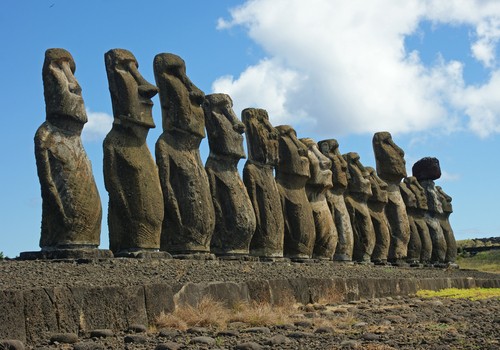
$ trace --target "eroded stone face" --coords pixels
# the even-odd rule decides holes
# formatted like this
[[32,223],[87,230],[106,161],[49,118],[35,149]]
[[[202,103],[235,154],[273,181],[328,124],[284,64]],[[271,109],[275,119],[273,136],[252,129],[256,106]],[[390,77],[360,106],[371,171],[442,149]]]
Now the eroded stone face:
[[136,59],[129,51],[121,49],[112,49],[105,54],[106,68],[113,107],[114,119],[113,127],[104,140],[104,175],[105,185],[109,195],[108,221],[110,242],[110,249],[116,254],[145,250],[158,250],[160,246],[161,225],[164,215],[162,193],[157,168],[147,145],[146,140],[149,129],[154,127],[151,110],[153,105],[151,99],[157,92],[157,88],[146,81],[137,70],[138,66]]
[[278,126],[277,129],[280,134],[279,143],[279,161],[276,170],[276,180],[281,200],[285,225],[284,248],[284,255],[290,258],[297,259],[306,259],[311,258],[313,251],[315,240],[315,229],[314,220],[311,207],[306,194],[305,187],[306,183],[310,176],[308,155],[308,151],[305,145],[297,139],[295,131],[291,126]]
[[250,244],[250,254],[266,258],[278,258],[283,257],[284,231],[284,222],[279,193],[274,177],[273,170],[278,161],[278,131],[270,124],[267,112],[262,109],[248,108],[242,111],[242,117],[246,130],[247,147],[249,152],[248,159],[243,170],[243,180],[256,215],[256,229]]
[[404,158],[404,151],[395,144],[390,133],[388,132],[375,132],[372,142],[376,161],[376,167],[378,175],[380,178],[389,183],[399,183],[406,175],[406,164]]
[[369,178],[369,174],[365,167],[361,164],[359,155],[354,152],[350,152],[343,156],[348,166],[348,172],[349,176],[348,189],[349,194],[359,194],[366,201],[372,194],[371,186]]
[[[160,102],[162,109],[162,120],[163,132],[156,144],[156,161],[158,166],[165,208],[165,217],[162,228],[161,250],[165,250],[175,255],[183,254],[206,253],[210,252],[210,243],[215,225],[215,215],[208,178],[200,156],[199,146],[201,141],[205,136],[205,118],[202,106],[204,95],[190,80],[187,76],[184,60],[173,54],[164,53],[156,56],[154,60],[154,71],[156,82],[159,88]],[[242,137],[238,134],[236,138]]]
[[332,174],[333,190],[337,192],[342,192],[347,189],[348,181],[347,174],[348,172],[347,167],[347,163],[340,153],[339,149],[339,145],[336,139],[329,139],[318,142],[318,146],[322,153],[330,159],[332,163]]
[[208,176],[215,213],[215,230],[211,242],[211,251],[218,255],[249,255],[249,246],[256,227],[256,220],[253,207],[242,180],[239,175],[237,165],[240,159],[245,157],[243,146],[243,138],[244,126],[235,115],[232,109],[232,101],[228,95],[222,94],[207,95],[203,106],[208,134],[210,149],[210,154],[205,166]]
[[46,51],[43,72],[44,93],[46,104],[46,121],[38,129],[35,136],[35,154],[42,195],[42,221],[40,247],[44,250],[71,248],[96,248],[100,242],[101,216],[102,218],[101,202],[92,172],[91,165],[82,144],[80,135],[87,118],[79,84],[74,76],[75,63],[70,53],[63,49],[50,49]]

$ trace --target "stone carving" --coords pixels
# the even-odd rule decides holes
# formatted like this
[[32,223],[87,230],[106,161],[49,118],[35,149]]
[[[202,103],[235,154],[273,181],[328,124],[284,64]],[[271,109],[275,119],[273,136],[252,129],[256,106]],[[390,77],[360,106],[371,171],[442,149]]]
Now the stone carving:
[[400,193],[399,184],[406,174],[404,155],[404,151],[393,142],[390,132],[375,132],[372,142],[376,161],[376,167],[378,176],[388,184],[388,202],[385,208],[386,217],[390,225],[391,237],[391,241],[388,258],[389,261],[396,264],[403,263],[407,256],[407,248],[410,238],[410,227],[408,217],[404,203]]
[[295,130],[291,126],[285,125],[275,127],[280,134],[279,141],[279,160],[276,170],[276,181],[280,195],[285,225],[284,242],[284,255],[294,260],[308,259],[312,256],[315,240],[315,228],[312,210],[305,191],[305,185],[310,176],[308,155],[308,151],[305,145],[297,139]]
[[374,228],[376,239],[375,247],[371,256],[371,260],[376,264],[386,264],[387,262],[390,243],[390,228],[385,213],[385,207],[388,201],[387,184],[377,176],[375,169],[371,167],[365,167],[366,171],[368,171],[372,194],[368,199],[367,203],[370,211],[371,220]]
[[162,111],[162,120],[163,132],[156,144],[156,161],[158,166],[165,207],[165,218],[163,222],[161,241],[161,249],[166,250],[175,255],[202,253],[209,253],[211,240],[215,224],[215,216],[207,174],[202,163],[199,150],[200,141],[205,137],[204,113],[202,106],[204,99],[204,93],[195,86],[186,75],[185,62],[178,56],[166,53],[156,55],[154,62],[154,71],[156,83],[159,88],[159,94]]
[[316,141],[309,138],[301,138],[300,140],[308,149],[308,156],[310,167],[310,177],[306,183],[306,194],[311,205],[315,226],[316,238],[313,253],[313,258],[325,260],[332,260],[336,248],[338,237],[336,229],[331,212],[328,205],[325,194],[333,187],[332,180],[331,161],[319,151]]
[[[412,218],[415,226],[413,229],[417,229],[420,240],[420,254],[419,261],[425,264],[430,263],[432,254],[432,242],[427,224],[425,219],[425,215],[428,209],[426,193],[423,187],[419,183],[415,176],[405,177],[404,182],[407,188],[412,192],[415,197],[415,206],[407,205],[408,216]],[[408,258],[412,258],[416,257],[416,254],[408,252]]]
[[411,265],[417,265],[420,261],[422,245],[419,232],[415,222],[415,216],[417,209],[417,202],[416,195],[410,188],[406,177],[403,182],[400,183],[400,189],[403,200],[405,204],[408,216],[410,227],[410,238],[408,246],[407,257],[407,262]]
[[279,193],[274,177],[273,171],[278,161],[278,131],[271,125],[267,112],[263,109],[249,108],[242,111],[242,120],[245,126],[248,154],[248,159],[243,170],[243,180],[254,209],[256,218],[256,229],[250,244],[250,254],[264,258],[283,258],[284,222]]
[[102,217],[101,202],[92,172],[91,164],[83,147],[80,135],[87,120],[85,108],[80,86],[74,76],[75,63],[70,53],[63,49],[48,49],[45,53],[45,59],[43,67],[43,79],[46,108],[46,120],[38,129],[34,139],[36,161],[42,196],[42,217],[40,247],[45,251],[63,249],[74,249],[97,248],[100,242],[101,219]]
[[[415,163],[412,169],[414,176],[417,175],[421,176],[416,178],[425,191],[427,199],[428,210],[425,215],[425,219],[428,226],[432,242],[432,251],[431,262],[436,263],[444,263],[446,258],[446,252],[447,250],[446,241],[438,216],[443,214],[442,204],[437,191],[434,181],[436,178],[437,174],[441,174],[439,162],[436,158],[427,157]],[[432,169],[424,169],[427,167]]]
[[455,263],[457,255],[457,247],[455,237],[449,221],[449,217],[453,211],[452,204],[452,198],[444,192],[440,186],[436,186],[439,198],[441,201],[443,213],[438,215],[439,220],[441,225],[446,242],[447,247],[445,259],[445,263]]
[[232,109],[233,104],[231,98],[225,94],[206,95],[204,105],[205,121],[210,149],[210,153],[205,166],[208,176],[215,213],[215,230],[211,242],[211,251],[218,255],[248,255],[250,243],[256,228],[256,220],[253,207],[242,180],[239,175],[237,165],[240,159],[245,158],[245,153],[243,147],[243,134],[245,127],[243,123],[239,121]]
[[348,262],[352,260],[353,248],[354,243],[353,232],[349,215],[345,204],[344,195],[348,185],[347,172],[347,163],[340,153],[338,141],[334,139],[319,141],[318,145],[322,153],[329,158],[332,164],[332,178],[333,186],[330,190],[326,192],[326,197],[336,228],[338,236],[338,240],[336,250],[333,259],[337,261],[343,261]]
[[358,262],[369,263],[375,246],[376,237],[373,225],[367,203],[368,198],[372,195],[370,180],[368,178],[369,174],[360,161],[359,155],[355,152],[351,152],[343,155],[347,163],[349,176],[348,187],[345,197],[346,207],[350,217],[354,237],[353,260]]
[[108,224],[111,250],[119,255],[140,251],[157,251],[160,247],[161,226],[164,214],[162,195],[157,168],[146,142],[146,137],[150,129],[155,127],[152,115],[152,97],[157,94],[157,88],[146,81],[139,72],[137,60],[131,52],[121,49],[113,49],[104,54],[114,117],[113,127],[104,140],[104,175],[105,187],[109,194]]

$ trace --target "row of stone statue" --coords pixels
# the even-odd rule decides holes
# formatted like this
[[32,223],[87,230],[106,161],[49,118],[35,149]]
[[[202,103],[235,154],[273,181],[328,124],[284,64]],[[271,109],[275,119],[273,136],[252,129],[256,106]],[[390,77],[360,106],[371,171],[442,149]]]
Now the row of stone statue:
[[[184,60],[173,54],[158,54],[154,60],[155,86],[147,82],[138,71],[138,63],[131,52],[121,49],[113,49],[104,54],[114,117],[113,127],[104,140],[104,182],[109,195],[108,219],[110,250],[117,256],[133,252],[166,251],[175,256],[212,254],[229,257],[250,255],[266,259],[320,259],[367,262],[454,262],[456,248],[448,217],[451,212],[451,198],[433,183],[440,175],[439,164],[435,158],[425,158],[414,165],[414,177],[406,177],[404,154],[387,132],[376,133],[373,140],[377,169],[363,167],[356,153],[340,154],[338,142],[333,139],[316,142],[308,138],[298,139],[293,128],[285,125],[272,127],[265,109],[247,108],[242,113],[242,123],[234,114],[230,97],[224,94],[206,95],[187,78]],[[83,148],[80,135],[87,118],[80,87],[74,76],[75,64],[71,54],[63,49],[48,49],[45,55],[43,78],[46,107],[46,120],[37,131],[35,138],[35,152],[43,202],[42,224],[40,245],[43,251],[75,249],[96,249],[100,243],[101,203],[88,158]],[[163,131],[156,144],[156,163],[145,143],[149,129],[154,127],[151,98],[159,92]],[[210,153],[204,168],[199,151],[200,143],[207,129]],[[245,131],[249,155],[241,179],[237,167],[239,160],[245,157],[242,135]]]

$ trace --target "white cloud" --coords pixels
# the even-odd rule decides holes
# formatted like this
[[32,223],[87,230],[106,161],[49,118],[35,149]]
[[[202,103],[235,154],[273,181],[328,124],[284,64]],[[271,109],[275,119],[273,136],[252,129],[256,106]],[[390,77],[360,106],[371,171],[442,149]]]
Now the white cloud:
[[[220,19],[216,28],[223,30],[236,26],[245,26],[250,37],[265,50],[269,57],[248,68],[238,77],[220,77],[212,86],[213,91],[229,93],[235,102],[235,109],[253,106],[267,109],[274,123],[318,125],[329,135],[333,129],[336,134],[372,132],[385,129],[394,133],[419,131],[434,128],[449,132],[466,126],[482,137],[500,131],[500,108],[492,98],[493,90],[500,85],[493,73],[490,81],[481,86],[466,86],[463,79],[463,62],[438,60],[434,66],[426,66],[420,61],[418,52],[405,52],[404,37],[414,34],[423,20],[454,25],[467,25],[475,32],[470,46],[472,55],[486,67],[493,70],[496,62],[496,49],[500,34],[500,2],[480,0],[431,1],[417,0],[398,1],[390,0],[367,1],[293,0],[249,0],[243,5],[232,10],[230,19]],[[470,121],[464,123],[464,113]]]
[[112,126],[113,118],[112,116],[104,112],[94,112],[88,109],[87,110],[88,121],[85,125],[83,130],[82,135],[83,140],[90,141],[102,141],[106,135],[110,130]]
[[456,181],[460,179],[460,174],[452,173],[447,172],[442,170],[442,172],[440,180],[444,182],[447,182]]

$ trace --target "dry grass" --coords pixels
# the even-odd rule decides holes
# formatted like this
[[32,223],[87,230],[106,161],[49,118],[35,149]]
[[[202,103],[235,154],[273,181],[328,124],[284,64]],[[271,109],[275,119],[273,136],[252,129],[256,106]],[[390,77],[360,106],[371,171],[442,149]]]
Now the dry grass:
[[491,298],[500,299],[500,288],[474,288],[466,289],[448,288],[437,291],[427,290],[421,290],[417,292],[417,296],[427,298],[440,297],[444,298],[461,299],[468,299],[473,300],[486,299]]

